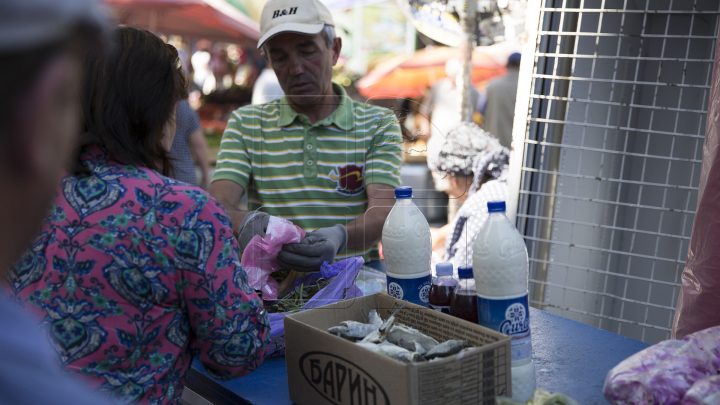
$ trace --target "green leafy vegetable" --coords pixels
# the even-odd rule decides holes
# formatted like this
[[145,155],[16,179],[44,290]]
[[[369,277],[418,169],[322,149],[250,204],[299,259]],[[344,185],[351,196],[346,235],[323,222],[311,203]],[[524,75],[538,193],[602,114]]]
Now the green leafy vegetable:
[[[322,278],[318,278],[311,281],[305,281],[298,283],[290,293],[281,299],[270,303],[266,307],[267,311],[271,313],[294,313],[300,311],[307,302],[311,298],[330,283],[331,280]],[[271,276],[273,276],[278,272],[274,272]]]

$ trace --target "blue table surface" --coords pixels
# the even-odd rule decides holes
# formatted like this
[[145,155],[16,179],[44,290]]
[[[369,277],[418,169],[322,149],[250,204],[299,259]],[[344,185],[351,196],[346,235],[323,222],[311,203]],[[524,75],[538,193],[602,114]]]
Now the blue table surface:
[[[645,348],[648,344],[539,310],[531,308],[530,315],[533,350],[533,358],[536,370],[537,388],[552,392],[562,392],[573,398],[583,405],[608,404],[602,394],[602,388],[607,372],[624,359]],[[290,405],[285,364],[285,357],[265,360],[255,372],[242,378],[224,383],[219,383],[209,378],[197,360],[193,363],[193,367],[188,376],[188,384],[199,394],[216,403],[224,403],[268,405]],[[198,387],[198,381],[202,382]]]

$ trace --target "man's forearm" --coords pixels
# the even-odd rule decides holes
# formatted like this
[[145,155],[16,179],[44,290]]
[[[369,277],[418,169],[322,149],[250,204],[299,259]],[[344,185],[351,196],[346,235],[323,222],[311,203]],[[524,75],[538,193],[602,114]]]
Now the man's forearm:
[[393,206],[376,206],[369,209],[362,215],[346,225],[348,236],[347,249],[364,250],[378,243],[381,239],[384,222]]
[[233,181],[227,180],[217,180],[211,184],[209,192],[225,209],[233,226],[233,231],[236,237],[238,235],[240,225],[248,212],[238,209],[239,204],[245,191],[243,187]]
[[227,212],[233,227],[233,232],[236,237],[238,236],[239,230],[240,225],[245,217],[249,211],[243,211],[235,207],[229,206],[221,203]]

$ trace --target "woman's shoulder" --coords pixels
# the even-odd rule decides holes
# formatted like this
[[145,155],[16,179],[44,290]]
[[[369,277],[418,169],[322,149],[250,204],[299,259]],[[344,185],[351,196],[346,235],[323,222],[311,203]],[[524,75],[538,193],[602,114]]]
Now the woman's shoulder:
[[508,190],[507,182],[503,180],[496,180],[498,179],[488,181],[484,184],[482,186],[475,195],[478,195],[478,198],[482,198],[488,201],[503,201],[507,198]]
[[487,213],[487,203],[491,201],[506,201],[508,193],[507,190],[507,183],[500,180],[492,180],[483,184],[479,190],[468,197],[458,211],[456,218],[459,216],[468,217],[484,217]]
[[167,226],[182,226],[188,221],[195,223],[198,219],[205,223],[221,223],[228,227],[230,222],[223,207],[205,191],[198,187],[168,177],[148,168],[118,164],[113,162],[103,162],[94,165],[90,176],[81,176],[71,175],[64,178],[60,193],[64,197],[60,203],[69,206],[83,218],[117,212],[126,213],[129,218],[142,217],[150,222],[145,224],[154,227],[156,223],[163,223]]
[[163,175],[147,168],[153,175],[153,180],[158,188],[162,189],[162,195],[165,200],[182,203],[182,205],[197,210],[201,210],[217,219],[218,215],[222,215],[221,221],[229,223],[226,212],[220,203],[211,196],[208,192],[197,186],[182,182]]

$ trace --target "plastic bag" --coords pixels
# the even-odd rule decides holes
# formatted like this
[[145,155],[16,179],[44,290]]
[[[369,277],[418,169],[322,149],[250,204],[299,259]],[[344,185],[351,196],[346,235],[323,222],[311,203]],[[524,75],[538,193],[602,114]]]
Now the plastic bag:
[[366,266],[362,266],[355,281],[355,285],[363,291],[364,295],[370,295],[379,292],[388,292],[386,287],[387,281],[386,274]]
[[[697,350],[711,362],[714,369],[716,370],[720,370],[720,327],[712,327],[692,334],[687,336],[683,339],[686,342],[690,343],[690,345],[686,346],[683,350]],[[700,358],[700,354],[694,354],[695,357]],[[678,355],[683,356],[683,352],[681,351]]]
[[276,300],[278,293],[278,283],[269,275],[282,267],[276,261],[277,255],[284,244],[299,242],[306,234],[303,230],[289,221],[272,215],[269,220],[265,238],[255,235],[248,244],[242,254],[241,265],[248,275],[249,285],[254,289],[262,292],[264,300]]
[[[302,307],[301,311],[314,308],[347,299],[362,297],[363,293],[358,287],[354,285],[354,281],[364,261],[361,257],[352,257],[333,264],[323,263],[320,273],[309,273],[306,277],[319,277],[328,278],[335,277],[326,287],[321,290],[314,296]],[[285,351],[284,330],[284,317],[289,313],[268,313],[270,324],[270,334],[271,340],[266,353],[266,357],[277,357],[284,356]]]
[[682,405],[715,405],[720,404],[720,375],[716,375],[714,376],[708,377],[697,382],[688,390],[682,401]]
[[[720,137],[720,63],[715,63],[714,67],[702,161],[698,190],[697,207],[687,254],[687,260],[682,276],[682,288],[677,302],[671,338],[682,339],[687,335],[720,324],[720,313],[717,309],[720,305],[720,204]],[[715,58],[720,57],[720,41],[717,40]]]
[[676,340],[669,340],[650,347],[631,356],[609,371],[604,384],[603,393],[606,399],[614,404],[654,404],[653,393],[648,391],[649,382],[652,376],[653,370],[659,369],[662,362],[673,357],[678,350],[687,343]]
[[717,374],[720,369],[720,327],[714,327],[687,336],[683,341],[675,340],[664,341],[632,356],[622,362],[608,373],[603,390],[605,397],[611,402],[617,405],[634,404],[681,404],[687,392],[700,381]]

